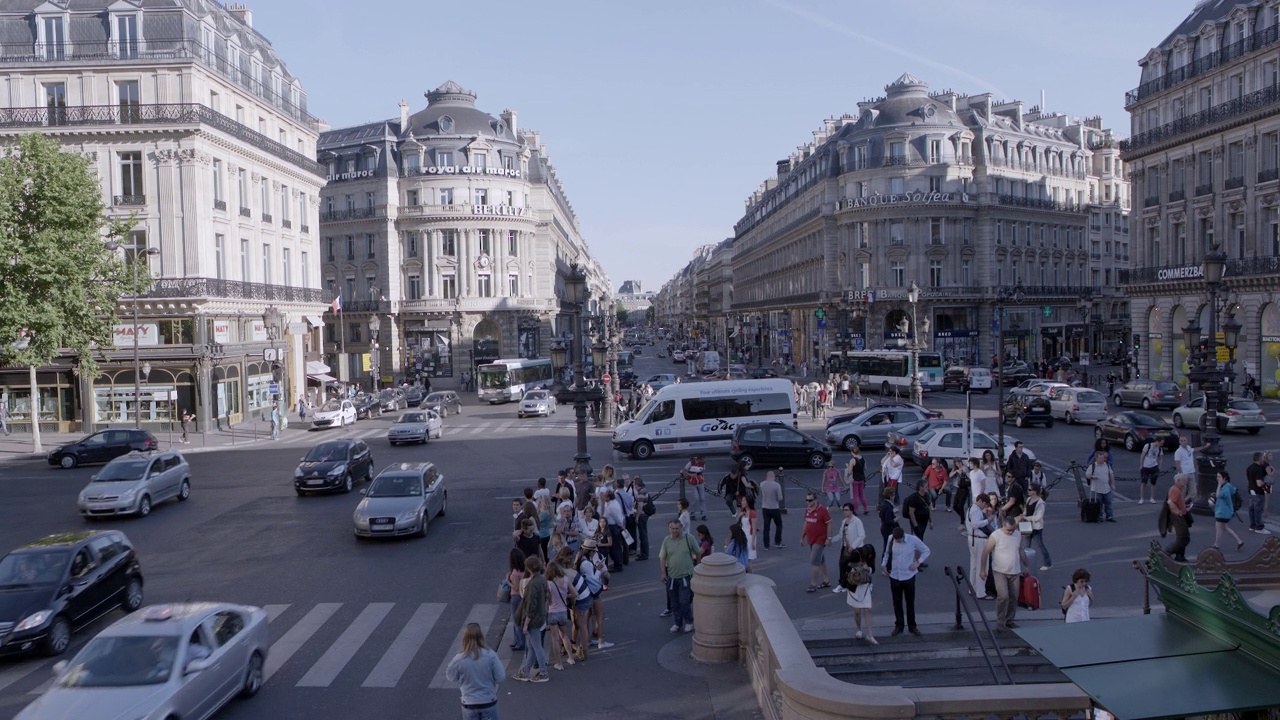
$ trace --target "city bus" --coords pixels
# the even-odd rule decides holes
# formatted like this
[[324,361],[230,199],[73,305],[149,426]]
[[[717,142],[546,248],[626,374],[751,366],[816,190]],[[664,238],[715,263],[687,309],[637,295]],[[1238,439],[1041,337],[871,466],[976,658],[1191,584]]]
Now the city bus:
[[[884,395],[909,392],[911,377],[908,369],[911,363],[911,352],[903,350],[882,350],[878,351],[858,351],[832,352],[829,358],[829,366],[833,371],[837,368],[856,377],[861,389],[865,391],[877,391]],[[944,368],[941,354],[936,352],[919,352],[919,377],[923,391],[942,391]]]
[[499,359],[487,364],[480,365],[477,369],[477,391],[480,400],[493,404],[520,400],[527,390],[548,388],[551,384],[553,377],[553,368],[551,359]]

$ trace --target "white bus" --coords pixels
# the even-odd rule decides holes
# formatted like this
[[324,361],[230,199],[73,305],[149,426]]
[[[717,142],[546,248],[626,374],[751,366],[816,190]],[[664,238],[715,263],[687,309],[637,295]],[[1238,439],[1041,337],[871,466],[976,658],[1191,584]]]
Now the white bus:
[[669,385],[659,390],[637,414],[635,419],[625,422],[616,429],[612,439],[614,449],[642,460],[656,453],[696,452],[701,453],[728,452],[731,448],[734,429],[738,423],[776,421],[798,427],[794,395],[790,381],[785,379],[765,379],[683,383]]
[[493,404],[520,400],[527,390],[547,388],[552,384],[553,368],[551,359],[500,359],[491,363],[480,365],[477,369],[477,388],[479,399]]
[[[876,391],[884,395],[909,392],[911,381],[909,367],[911,363],[911,352],[902,350],[883,350],[879,351],[858,351],[832,352],[829,358],[829,365],[832,369],[839,368],[857,377],[859,385],[864,391]],[[942,391],[944,368],[941,354],[936,352],[919,352],[919,369],[920,384],[925,391]]]

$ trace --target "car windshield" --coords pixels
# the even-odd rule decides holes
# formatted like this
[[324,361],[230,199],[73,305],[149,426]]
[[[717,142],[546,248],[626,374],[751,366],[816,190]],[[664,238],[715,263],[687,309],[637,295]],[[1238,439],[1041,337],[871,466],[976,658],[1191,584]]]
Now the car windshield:
[[59,687],[121,687],[163,684],[170,678],[176,658],[179,638],[175,636],[128,636],[100,637],[92,640],[74,659],[57,681]]
[[367,497],[401,497],[420,496],[422,492],[422,485],[420,475],[387,475],[383,474],[375,479],[366,493]]
[[1164,427],[1164,423],[1158,419],[1150,416],[1136,413],[1130,416],[1132,423],[1136,426],[1157,428]]
[[337,412],[341,410],[341,402],[335,399],[331,399],[323,404],[318,411],[323,412]]
[[546,399],[548,393],[541,391],[535,391],[527,393],[523,399],[530,401],[534,401]]
[[425,423],[427,419],[426,413],[409,413],[400,417],[397,421],[397,423],[410,424],[418,424]]
[[1170,382],[1157,382],[1155,385],[1155,389],[1162,392],[1176,392],[1181,389],[1177,384]]
[[384,390],[379,392],[377,397],[380,401],[385,402],[392,400],[395,396],[394,392],[390,390]]
[[0,559],[0,588],[5,587],[54,584],[61,580],[70,555],[68,551],[15,552]]
[[342,461],[346,460],[347,454],[347,450],[345,445],[341,443],[324,443],[315,447],[305,456],[304,461],[315,462],[329,462]]
[[1105,397],[1100,393],[1095,391],[1081,392],[1077,396],[1077,402],[1081,403],[1096,404],[1102,404],[1106,402]]
[[446,396],[443,394],[437,393],[433,393],[428,395],[426,399],[426,403],[442,403],[446,400]]
[[93,482],[135,481],[142,478],[151,462],[149,458],[129,458],[114,461],[105,466],[102,471],[95,476]]

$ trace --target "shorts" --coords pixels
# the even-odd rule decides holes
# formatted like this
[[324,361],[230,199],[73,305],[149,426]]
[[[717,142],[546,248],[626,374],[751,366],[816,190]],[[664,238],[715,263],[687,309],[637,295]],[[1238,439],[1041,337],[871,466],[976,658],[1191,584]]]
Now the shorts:
[[811,566],[818,567],[825,565],[825,544],[820,543],[810,545],[810,562]]
[[568,611],[561,611],[559,612],[553,612],[548,614],[547,622],[548,626],[569,626]]
[[1141,484],[1148,484],[1155,486],[1157,483],[1159,472],[1159,467],[1146,468],[1144,467],[1140,469],[1140,480]]
[[585,597],[578,596],[575,603],[575,611],[583,613],[590,611],[595,601],[595,595]]

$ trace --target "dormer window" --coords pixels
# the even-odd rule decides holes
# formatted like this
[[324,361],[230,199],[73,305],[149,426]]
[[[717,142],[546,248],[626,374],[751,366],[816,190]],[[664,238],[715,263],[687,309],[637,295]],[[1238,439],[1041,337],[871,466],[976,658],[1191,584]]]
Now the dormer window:
[[472,162],[473,167],[482,170],[487,168],[487,155],[482,152],[478,152],[474,154],[473,153]]
[[66,51],[65,43],[66,19],[62,16],[45,16],[40,18],[37,27],[38,32],[36,52],[46,60],[52,61],[65,59]]
[[139,45],[138,18],[136,14],[131,13],[127,14],[117,14],[113,16],[113,39],[112,43],[114,52],[118,58],[130,59],[138,57]]

